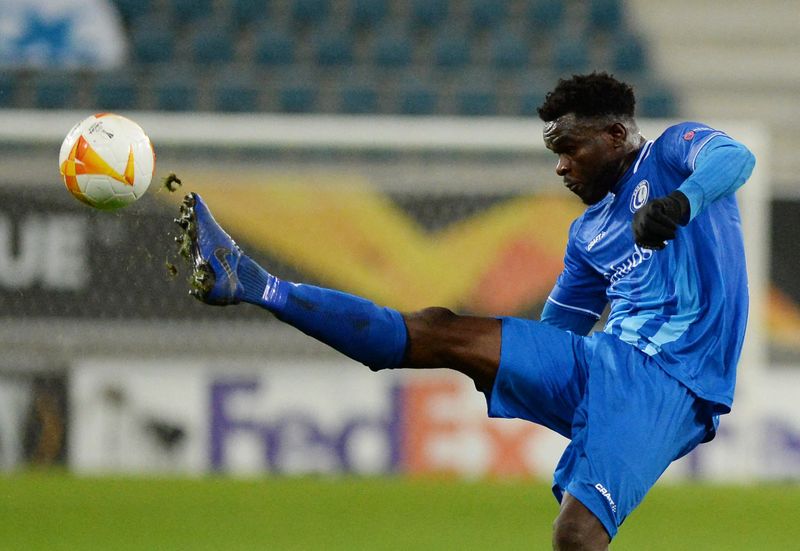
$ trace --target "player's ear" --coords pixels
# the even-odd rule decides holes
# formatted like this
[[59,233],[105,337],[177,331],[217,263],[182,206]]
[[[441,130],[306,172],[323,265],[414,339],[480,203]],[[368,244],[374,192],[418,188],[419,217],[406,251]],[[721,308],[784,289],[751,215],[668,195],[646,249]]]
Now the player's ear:
[[626,126],[620,122],[614,122],[608,126],[606,130],[610,137],[611,137],[614,148],[619,148],[623,146],[627,140],[628,131]]

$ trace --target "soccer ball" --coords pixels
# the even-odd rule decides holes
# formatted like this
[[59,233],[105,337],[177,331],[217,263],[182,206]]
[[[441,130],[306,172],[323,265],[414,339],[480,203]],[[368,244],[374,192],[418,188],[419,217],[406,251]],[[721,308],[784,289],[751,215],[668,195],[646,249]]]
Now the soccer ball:
[[155,153],[148,137],[140,126],[128,118],[110,113],[100,113],[89,117],[74,126],[67,135],[61,147],[59,157],[59,167],[68,191],[79,200],[97,209],[112,210],[123,207],[137,200],[147,191],[153,175],[155,166]]

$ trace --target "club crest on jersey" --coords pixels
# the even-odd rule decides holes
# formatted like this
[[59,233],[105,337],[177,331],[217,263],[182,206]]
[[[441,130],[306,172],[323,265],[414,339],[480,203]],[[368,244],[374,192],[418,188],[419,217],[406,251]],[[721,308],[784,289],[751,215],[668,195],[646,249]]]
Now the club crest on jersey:
[[638,183],[634,189],[631,197],[630,208],[631,212],[636,212],[646,203],[649,196],[649,184],[647,180],[643,180]]

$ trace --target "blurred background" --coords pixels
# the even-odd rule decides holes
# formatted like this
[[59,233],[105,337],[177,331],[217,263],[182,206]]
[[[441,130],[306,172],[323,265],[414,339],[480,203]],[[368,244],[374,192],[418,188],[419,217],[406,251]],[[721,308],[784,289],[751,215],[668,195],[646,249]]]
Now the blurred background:
[[[379,485],[368,509],[390,496],[413,501],[390,481],[409,481],[423,504],[441,494],[459,500],[526,487],[514,511],[542,510],[543,545],[557,508],[546,486],[566,441],[528,423],[486,420],[484,401],[467,382],[445,372],[372,374],[253,307],[210,308],[187,297],[187,272],[174,253],[172,218],[183,192],[199,191],[243,249],[284,278],[339,288],[406,311],[435,304],[468,313],[536,317],[560,269],[567,228],[582,206],[560,188],[535,110],[560,76],[606,70],[636,86],[638,116],[646,136],[653,138],[673,120],[695,120],[715,125],[751,147],[759,159],[756,173],[739,197],[745,223],[753,305],[734,414],[725,419],[718,437],[669,469],[666,479],[680,491],[660,500],[661,506],[686,511],[705,483],[722,483],[797,495],[800,476],[800,314],[798,157],[800,113],[800,20],[795,3],[684,0],[0,0],[0,465],[9,498],[4,512],[19,520],[21,511],[53,508],[53,526],[71,525],[42,489],[90,478],[85,495],[122,476],[155,483],[147,489],[108,491],[136,504],[136,492],[192,492],[183,479],[221,474],[234,503],[262,503],[257,491],[243,498],[233,480],[296,481],[297,486],[264,486],[264,494],[321,496],[346,475]],[[58,176],[57,151],[68,130],[89,114],[115,111],[139,122],[152,139],[158,158],[152,189],[136,204],[112,213],[92,210],[70,197]],[[447,544],[383,527],[391,536],[379,545],[354,529],[336,541],[339,548],[458,548],[486,544],[477,534]],[[331,548],[331,539],[302,540],[312,529],[272,525],[271,536],[285,536],[271,547],[247,541],[237,548]],[[330,497],[340,527],[353,515],[342,504],[367,489],[349,482]],[[104,539],[66,539],[63,548],[124,548],[111,529]],[[658,547],[627,541],[631,549],[714,549],[663,539]],[[444,499],[441,524],[427,526],[435,534],[459,516]],[[184,187],[172,194],[159,184],[170,171],[179,174]],[[198,540],[171,540],[162,532],[164,548],[202,548]],[[709,495],[756,504],[758,498],[719,490]],[[749,529],[722,529],[745,547]],[[502,548],[519,548],[491,531],[489,541]],[[786,515],[800,514],[800,497],[785,506]],[[531,523],[523,517],[503,529],[514,532]],[[13,521],[1,536],[16,542]],[[53,540],[41,540],[41,548],[58,548]],[[160,510],[148,501],[137,512]]]

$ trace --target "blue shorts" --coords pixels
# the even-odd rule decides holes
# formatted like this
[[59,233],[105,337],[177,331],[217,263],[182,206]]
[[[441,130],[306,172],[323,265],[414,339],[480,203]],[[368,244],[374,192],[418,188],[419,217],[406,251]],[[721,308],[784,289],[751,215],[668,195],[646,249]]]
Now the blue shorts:
[[487,397],[489,416],[525,419],[547,427],[571,439],[555,470],[553,492],[559,501],[567,491],[593,512],[613,539],[618,528],[670,464],[713,436],[714,422],[711,404],[698,398],[687,388],[660,368],[650,357],[612,335],[601,333],[583,337],[534,321],[503,317],[501,360],[493,389]]

